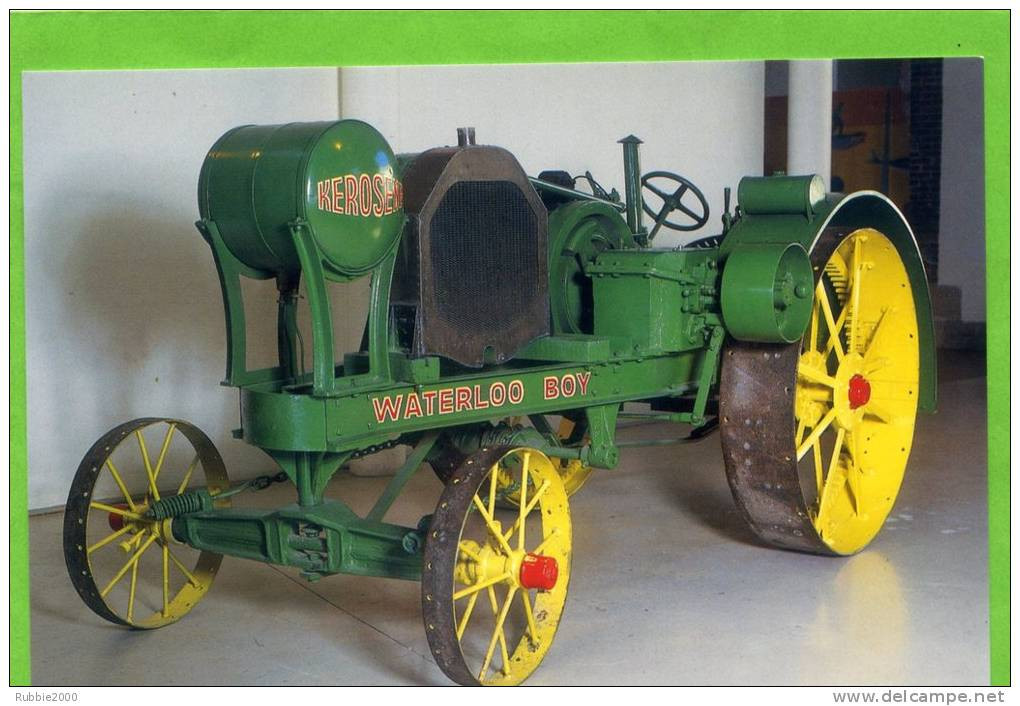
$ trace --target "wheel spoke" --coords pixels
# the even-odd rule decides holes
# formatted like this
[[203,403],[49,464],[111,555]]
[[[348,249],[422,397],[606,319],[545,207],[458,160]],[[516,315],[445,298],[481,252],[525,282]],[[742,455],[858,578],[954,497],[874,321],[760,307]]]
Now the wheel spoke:
[[858,433],[851,432],[849,435],[849,443],[848,447],[849,453],[849,461],[846,472],[846,478],[847,486],[850,492],[854,515],[859,515],[861,502],[859,494],[860,490],[859,484],[860,480],[857,455],[858,443]]
[[557,536],[559,531],[558,528],[552,528],[549,534],[543,540],[531,553],[536,555],[540,555],[547,545],[553,538]]
[[201,584],[183,564],[169,548],[169,544],[166,545],[169,558],[185,576],[191,584],[197,588],[201,586]]
[[168,544],[164,542],[162,545],[162,613],[163,617],[167,617],[169,613],[169,549]]
[[824,470],[822,461],[821,446],[820,441],[817,437],[812,445],[813,453],[813,463],[815,468],[816,484],[817,493],[820,497],[824,487]]
[[463,541],[458,544],[459,550],[468,556],[468,557],[476,562],[481,562],[481,557],[477,553],[467,547]]
[[522,466],[522,481],[520,493],[519,510],[517,523],[519,526],[519,530],[517,540],[517,548],[520,552],[524,549],[526,524],[525,520],[526,514],[527,489],[529,480],[528,470],[529,472],[530,453],[525,451]]
[[808,340],[810,352],[818,351],[819,314],[820,308],[816,301],[812,306],[812,312],[810,322],[810,336]]
[[152,534],[132,556],[111,580],[101,592],[100,590],[100,595],[103,599],[128,571],[133,565],[137,563],[141,556],[156,539],[156,535]]
[[835,390],[837,383],[835,378],[809,365],[801,364],[798,367],[798,375],[812,382],[824,385]]
[[830,488],[836,483],[835,479],[838,472],[838,464],[841,453],[845,435],[845,430],[840,427],[837,431],[836,441],[834,445],[832,454],[819,499],[819,515],[824,505],[830,492]]
[[872,417],[884,423],[889,423],[893,421],[893,415],[881,405],[877,404],[870,400],[864,409],[865,415]]
[[520,594],[527,623],[530,641],[534,645],[538,640],[538,634],[533,611],[527,590],[522,590]]
[[828,299],[828,295],[821,280],[820,279],[816,289],[816,299],[824,316],[829,333],[829,342],[832,346],[836,354],[838,360],[842,361],[845,356],[841,342],[839,340],[839,330],[836,326]]
[[861,283],[864,267],[862,256],[863,238],[857,236],[853,243],[852,267],[853,277],[851,285],[851,294],[847,301],[850,307],[849,320],[848,352],[857,352],[857,332],[860,323],[859,318],[860,311]]
[[797,460],[800,461],[810,448],[811,444],[818,438],[833,421],[836,415],[836,411],[834,407],[828,411],[797,449]]
[[93,544],[87,548],[86,553],[90,554],[115,540],[127,532],[131,531],[132,527],[129,525],[125,525],[125,526]]
[[498,477],[500,469],[500,463],[498,462],[491,468],[490,479],[490,486],[488,508],[488,513],[489,517],[493,517],[495,512],[495,504],[498,482]]
[[114,465],[111,458],[107,458],[105,464],[110,471],[113,478],[121,491],[131,510],[134,511],[136,506],[121,477]]
[[162,444],[161,448],[153,474],[154,482],[157,481],[169,446],[176,427],[176,423],[170,423],[169,427]]
[[497,618],[496,623],[485,657],[483,664],[478,677],[480,681],[484,680],[485,676],[489,670],[491,662],[497,643],[500,642],[504,652],[504,673],[508,673],[509,669],[509,660],[505,645],[505,636],[503,632],[503,626],[513,598],[517,590],[516,586],[509,589],[507,598],[502,607]]
[[801,419],[802,420],[798,420],[798,424],[795,436],[795,446],[799,447],[802,442],[805,431],[806,431],[807,425],[805,420]]
[[133,622],[133,614],[136,591],[138,570],[138,563],[137,561],[132,565],[129,593],[127,615],[127,622]]
[[[527,506],[523,514],[525,518],[534,508],[540,500],[542,496],[550,486],[549,480],[545,480],[532,497]],[[504,539],[508,542],[517,528],[520,521],[519,517],[504,535]]]
[[863,356],[867,362],[871,362],[872,355],[878,350],[876,344],[884,330],[888,328],[885,324],[895,310],[892,306],[884,308],[867,344]]
[[135,431],[135,435],[137,439],[143,460],[150,490],[154,500],[159,500],[160,496],[155,483],[155,479],[152,466],[149,457],[145,441],[140,429]]
[[116,514],[133,520],[141,520],[141,515],[136,512],[113,506],[97,501],[92,501],[90,504],[90,508],[104,511],[110,513]]
[[510,580],[511,576],[508,572],[496,577],[484,580],[454,593],[453,598],[455,601],[470,595],[504,581]]
[[471,596],[458,624],[456,630],[456,634],[459,641],[461,639],[469,621],[479,595],[481,595],[476,591]]
[[177,490],[176,495],[181,495],[187,487],[187,485],[200,459],[199,455],[197,453],[189,465],[182,481]]
[[501,546],[508,556],[512,554],[512,550],[498,525],[476,494],[473,497],[473,501],[492,535]]

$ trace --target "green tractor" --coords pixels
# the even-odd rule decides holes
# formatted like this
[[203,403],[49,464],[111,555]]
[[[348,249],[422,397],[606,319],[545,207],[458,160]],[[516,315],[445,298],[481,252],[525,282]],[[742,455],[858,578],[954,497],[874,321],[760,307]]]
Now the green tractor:
[[[90,609],[112,622],[144,630],[180,620],[209,589],[224,554],[296,568],[310,581],[338,572],[419,581],[428,645],[443,672],[460,684],[516,684],[536,670],[552,643],[566,599],[572,554],[569,498],[595,470],[618,465],[617,420],[634,414],[682,426],[664,443],[697,440],[718,429],[729,483],[738,506],[757,536],[778,547],[833,556],[856,553],[876,535],[895,500],[908,459],[917,409],[934,410],[936,388],[933,325],[924,268],[910,228],[896,207],[880,193],[828,194],[820,176],[747,177],[740,181],[732,214],[727,190],[722,232],[670,250],[651,247],[661,229],[694,230],[709,222],[708,202],[693,183],[670,172],[640,173],[637,137],[623,138],[624,194],[559,170],[528,177],[510,151],[475,144],[473,129],[460,129],[457,146],[396,155],[376,129],[358,120],[234,128],[214,143],[200,171],[198,229],[213,253],[223,295],[227,335],[225,384],[240,389],[240,426],[234,436],[266,452],[281,471],[232,485],[219,453],[204,432],[182,420],[144,417],[113,428],[88,451],[71,486],[64,523],[65,558],[73,584]],[[372,507],[361,513],[325,494],[331,478],[351,460],[400,445],[410,451]],[[243,281],[274,280],[278,292],[276,365],[248,369]],[[370,277],[370,308],[359,351],[336,351],[329,286]],[[385,521],[390,507],[420,467],[429,464],[445,485],[432,510],[411,527]],[[283,481],[295,484],[296,502],[277,508],[231,508],[233,495]],[[648,412],[622,412],[627,402],[648,403]],[[310,371],[302,328],[310,331]]]

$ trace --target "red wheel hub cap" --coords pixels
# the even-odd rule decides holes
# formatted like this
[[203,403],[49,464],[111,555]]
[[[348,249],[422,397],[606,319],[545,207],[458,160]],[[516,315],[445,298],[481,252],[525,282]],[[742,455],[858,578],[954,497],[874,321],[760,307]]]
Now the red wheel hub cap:
[[555,586],[558,575],[558,566],[556,560],[552,557],[542,556],[528,553],[522,560],[519,578],[521,586],[525,589],[537,589],[541,591],[551,590]]
[[861,374],[854,374],[849,381],[848,392],[849,404],[851,409],[856,409],[868,403],[870,399],[871,391],[870,383]]
[[[122,529],[124,525],[124,516],[113,512],[108,513],[108,524],[113,531],[118,531]],[[129,508],[124,504],[117,504],[116,507],[125,510]]]

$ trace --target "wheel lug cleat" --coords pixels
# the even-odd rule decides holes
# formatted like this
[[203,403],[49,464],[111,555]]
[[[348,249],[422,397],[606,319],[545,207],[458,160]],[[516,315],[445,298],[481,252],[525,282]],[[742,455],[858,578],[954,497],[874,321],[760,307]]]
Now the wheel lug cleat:
[[542,592],[550,590],[555,586],[558,575],[558,566],[555,558],[528,553],[524,556],[521,562],[519,580],[521,587],[525,589],[537,589]]

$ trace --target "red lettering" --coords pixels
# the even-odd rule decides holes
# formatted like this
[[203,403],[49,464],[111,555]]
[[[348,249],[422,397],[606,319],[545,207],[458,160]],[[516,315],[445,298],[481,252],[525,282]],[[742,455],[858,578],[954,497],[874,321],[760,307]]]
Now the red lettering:
[[438,393],[433,390],[421,393],[421,397],[425,400],[425,412],[426,416],[430,416],[434,414],[434,403]]
[[361,211],[361,215],[368,216],[372,214],[372,182],[371,177],[367,174],[361,174],[359,181],[359,204]]
[[394,200],[393,207],[394,211],[402,209],[404,197],[402,183],[398,180],[394,180]]
[[489,396],[492,406],[500,406],[504,404],[506,399],[506,387],[504,383],[500,382],[495,382],[490,387]]
[[384,181],[384,200],[383,198],[384,205],[383,214],[389,214],[393,212],[393,184],[394,180],[390,177],[386,177]]
[[455,391],[455,411],[460,412],[466,410],[471,410],[471,397],[472,395],[470,387],[457,387]]
[[331,180],[321,180],[317,182],[317,206],[320,210],[329,211],[331,210],[331,197],[330,192]]
[[342,182],[342,177],[335,177],[330,181],[332,192],[332,207],[325,210],[340,214],[343,213],[343,194],[340,190],[340,186]]
[[403,398],[403,394],[399,394],[395,397],[387,396],[380,399],[376,397],[372,400],[377,423],[382,423],[388,419],[393,422],[397,420],[401,404]]
[[474,385],[474,393],[473,408],[477,410],[485,409],[489,407],[489,402],[481,399],[480,390],[480,385]]
[[358,179],[353,175],[346,175],[344,178],[345,198],[345,207],[340,211],[348,215],[359,216],[363,214],[359,211],[358,196]]
[[561,382],[561,392],[564,397],[571,397],[575,395],[576,391],[576,383],[572,373],[564,376]]
[[587,394],[588,385],[591,377],[591,371],[583,373],[575,373],[580,389],[581,395],[583,396]]
[[383,193],[383,177],[378,174],[372,176],[373,192],[372,214],[378,217],[383,215],[383,202],[384,198]]
[[412,392],[408,394],[404,414],[404,419],[423,417],[419,398],[417,394]]
[[558,378],[554,376],[547,376],[543,378],[544,388],[544,399],[548,400],[551,399],[555,399],[559,397]]
[[439,390],[439,414],[448,414],[454,412],[454,394],[452,388]]
[[524,388],[523,383],[519,380],[512,380],[508,386],[507,395],[511,404],[518,404],[522,402],[524,398]]

